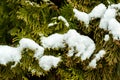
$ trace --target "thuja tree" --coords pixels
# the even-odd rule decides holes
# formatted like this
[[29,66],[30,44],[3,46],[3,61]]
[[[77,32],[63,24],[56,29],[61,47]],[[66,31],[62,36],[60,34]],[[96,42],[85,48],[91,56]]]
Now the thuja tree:
[[[81,11],[84,12],[88,13],[97,5],[101,3],[103,3],[107,6],[114,3],[116,4],[120,2],[119,0],[66,0],[68,1],[62,0],[53,0],[53,2],[49,1],[49,3],[45,0],[41,1],[35,0],[1,0],[0,5],[0,44],[3,45],[7,45],[17,47],[17,45],[22,38],[28,38],[33,40],[40,45],[42,45],[42,42],[40,38],[44,36],[48,37],[49,36],[56,33],[63,34],[67,33],[70,29],[72,29],[76,30],[79,34],[87,36],[93,40],[96,48],[90,58],[83,61],[82,61],[80,57],[75,57],[74,55],[70,57],[65,54],[67,54],[69,49],[68,44],[63,48],[54,49],[50,48],[46,48],[44,51],[44,55],[52,55],[57,57],[60,56],[62,61],[57,65],[57,68],[52,67],[49,71],[47,71],[41,68],[38,63],[40,61],[36,60],[33,56],[35,51],[28,49],[24,49],[22,52],[22,57],[19,63],[13,68],[10,66],[14,64],[14,62],[10,62],[6,65],[0,64],[0,79],[3,80],[29,80],[33,79],[33,80],[37,79],[54,80],[119,80],[120,78],[120,46],[119,40],[114,40],[112,34],[109,34],[109,30],[106,30],[99,27],[100,19],[101,18],[90,20],[89,25],[90,26],[86,27],[83,21],[78,21],[74,16],[74,14],[73,9],[76,8]],[[90,62],[101,49],[104,49],[106,53],[105,53],[104,57],[100,59],[97,63],[97,64],[96,68],[88,68],[88,66]],[[62,16],[66,19],[69,24],[69,26],[65,24],[64,19],[62,22],[58,17],[58,16]],[[105,41],[104,38],[107,33],[110,37],[108,41]],[[119,21],[119,15],[115,18]],[[52,27],[49,23],[55,23]],[[60,5],[57,3],[61,3]],[[82,44],[77,44],[80,45]]]

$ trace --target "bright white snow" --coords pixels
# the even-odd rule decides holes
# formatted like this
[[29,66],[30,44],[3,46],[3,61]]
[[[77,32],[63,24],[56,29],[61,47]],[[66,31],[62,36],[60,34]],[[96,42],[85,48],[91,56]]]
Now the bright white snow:
[[44,48],[43,47],[39,47],[33,52],[35,52],[34,55],[35,58],[38,59],[42,57],[44,53]]
[[17,48],[8,46],[6,45],[0,45],[0,64],[6,65],[8,62],[14,62],[16,63],[12,66],[10,67],[15,67],[18,62],[20,62],[21,57],[21,53],[23,49],[28,48],[32,50],[34,50],[35,54],[34,53],[34,57],[38,59],[42,56],[44,52],[44,48],[40,46],[32,40],[27,38],[22,38],[19,42],[19,46]]
[[16,66],[18,62],[20,62],[21,57],[21,53],[19,49],[20,48],[16,48],[5,45],[0,45],[0,64],[6,65],[8,62],[15,62],[15,64],[11,66],[11,68]]
[[113,4],[109,7],[120,10],[120,3],[116,4]]
[[58,20],[60,20],[64,22],[67,27],[69,27],[69,24],[67,20],[62,16],[58,16]]
[[116,12],[116,9],[108,8],[103,16],[100,21],[99,27],[104,29],[107,30],[108,28],[108,24],[109,20],[112,20],[110,19],[115,18],[117,10]]
[[37,49],[39,46],[36,42],[31,39],[27,38],[22,38],[19,42],[21,50],[27,48],[33,50],[37,50]]
[[108,41],[110,37],[109,36],[107,33],[104,38],[104,41]]
[[94,51],[95,49],[95,45],[93,40],[86,36],[82,35],[79,34],[76,30],[72,29],[70,29],[64,36],[65,43],[67,44],[70,49],[71,50],[69,50],[67,55],[69,56],[73,56],[74,52],[77,52],[76,56],[80,57],[81,55],[81,59],[82,61],[90,58],[90,57]]
[[50,48],[55,49],[56,47],[56,49],[60,48],[64,48],[65,46],[63,39],[63,35],[61,34],[56,33],[54,34],[53,34],[47,37],[42,37],[41,40],[42,45],[44,48],[48,48],[49,49]]
[[106,53],[106,51],[104,50],[100,50],[95,56],[95,58],[89,63],[89,67],[96,68],[97,62],[98,60],[99,62],[100,58],[102,58]]
[[76,56],[78,57],[82,57],[81,58],[82,61],[88,59],[89,59],[90,55],[91,56],[95,49],[95,45],[94,41],[87,36],[81,35],[75,30],[74,29],[70,29],[67,33],[64,34],[60,34],[56,33],[51,35],[47,37],[42,37],[41,40],[42,44],[44,48],[51,48],[53,49],[58,48],[62,48],[66,47],[65,44],[68,45],[69,49],[68,54],[66,54],[70,57],[73,56],[75,52],[77,52]]
[[61,57],[56,57],[49,55],[46,55],[42,56],[39,60],[39,65],[43,70],[48,71],[53,67],[55,67],[56,68],[58,64],[61,60]]
[[94,18],[101,18],[105,12],[106,10],[106,6],[102,3],[100,4],[93,8],[93,9],[89,14],[89,15],[91,19]]
[[83,12],[80,11],[75,8],[73,9],[74,15],[79,21],[83,21],[87,28],[89,25],[90,18],[89,15],[87,13]]
[[42,47],[34,41],[32,39],[26,38],[22,38],[19,42],[20,49],[21,51],[26,48],[30,49],[31,50],[35,51],[34,57],[38,58],[42,56],[44,52],[44,48]]
[[118,40],[120,40],[120,23],[114,18],[112,18],[109,22],[108,29],[113,36],[113,39]]
[[57,22],[53,22],[55,23],[49,23],[48,26],[49,27],[53,26],[57,24]]

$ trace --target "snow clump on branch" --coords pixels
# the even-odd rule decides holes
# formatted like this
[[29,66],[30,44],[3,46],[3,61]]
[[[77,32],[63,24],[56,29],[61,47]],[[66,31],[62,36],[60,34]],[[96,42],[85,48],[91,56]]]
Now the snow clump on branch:
[[83,21],[87,28],[89,25],[90,20],[92,20],[94,18],[101,18],[104,14],[106,10],[106,6],[102,3],[100,4],[93,8],[93,10],[88,14],[84,12],[82,12],[78,10],[75,8],[73,9],[74,15],[79,21]]
[[45,55],[39,59],[39,65],[43,70],[48,71],[53,67],[57,68],[55,67],[57,67],[59,62],[61,61],[61,57],[56,57],[49,55]]
[[110,7],[115,9],[120,10],[120,3],[116,4],[112,4]]
[[11,66],[11,68],[16,66],[20,61],[21,57],[21,50],[20,52],[19,47],[17,48],[5,45],[0,45],[0,64],[6,65],[7,63],[11,62],[15,62],[15,64]]
[[106,6],[102,3],[100,4],[93,8],[93,9],[89,14],[89,15],[91,19],[94,18],[101,18],[105,12],[106,10]]
[[108,24],[111,19],[116,17],[116,9],[108,8],[103,16],[100,21],[99,27],[104,29],[107,30],[108,30]]
[[57,25],[57,22],[53,22],[55,23],[49,23],[48,26],[49,27],[56,25]]
[[67,33],[63,34],[60,34],[56,33],[51,35],[47,37],[42,37],[41,40],[42,44],[44,48],[51,48],[53,49],[58,48],[62,48],[67,47],[64,45],[69,45],[67,46],[71,49],[69,50],[67,55],[70,57],[74,55],[75,52],[77,52],[76,56],[79,57],[81,56],[81,59],[84,60],[89,59],[90,55],[91,56],[95,49],[95,44],[93,40],[86,36],[82,35],[79,34],[76,30],[72,29],[70,29]]
[[73,9],[74,15],[77,19],[77,20],[82,21],[83,21],[86,27],[90,26],[89,25],[90,18],[88,14],[84,12],[82,12],[78,10],[75,8]]
[[109,23],[108,27],[109,33],[111,33],[113,35],[113,39],[118,40],[120,40],[120,23],[114,18],[110,20]]
[[43,47],[46,48],[50,49],[51,47],[53,49],[64,48],[65,46],[63,39],[65,37],[61,34],[56,33],[54,34],[53,34],[47,37],[41,37],[41,42]]
[[109,36],[107,33],[104,38],[104,41],[108,41],[110,37]]
[[[53,19],[61,21],[63,21],[66,27],[69,27],[69,24],[67,20],[62,16],[58,16],[58,17],[51,18]],[[48,26],[49,27],[57,25],[58,23],[56,20],[55,22],[49,23]]]
[[69,27],[69,24],[67,20],[62,16],[58,16],[58,20],[60,20],[64,22],[67,27]]
[[95,58],[89,63],[89,67],[96,68],[97,62],[98,60],[99,62],[100,58],[102,58],[106,53],[106,51],[104,50],[100,50],[95,56]]
[[64,36],[65,43],[67,44],[70,49],[71,50],[69,50],[67,55],[69,56],[73,56],[74,52],[76,52],[78,53],[74,56],[81,57],[81,59],[82,61],[90,58],[90,57],[94,51],[95,49],[95,45],[94,41],[87,36],[81,35],[75,30],[74,29],[70,29]]
[[19,61],[20,63],[21,57],[22,59],[21,55],[22,51],[26,48],[33,50],[35,52],[34,56],[37,60],[38,59],[42,56],[44,52],[44,48],[40,46],[34,41],[30,39],[26,38],[22,38],[19,42],[19,46],[17,47],[13,47],[5,45],[0,45],[0,64],[6,65],[8,62],[15,62],[15,64],[11,66],[11,68],[16,66]]
[[38,59],[39,58],[43,55],[44,51],[44,48],[31,39],[25,38],[23,38],[19,41],[20,47],[21,52],[23,49],[27,48],[31,50],[35,51],[34,57]]

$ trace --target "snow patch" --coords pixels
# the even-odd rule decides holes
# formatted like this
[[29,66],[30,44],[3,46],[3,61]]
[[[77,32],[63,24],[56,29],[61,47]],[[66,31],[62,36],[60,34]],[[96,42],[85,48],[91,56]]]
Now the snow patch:
[[6,65],[8,62],[15,62],[15,64],[11,66],[11,68],[16,66],[20,61],[21,57],[21,50],[20,52],[19,48],[15,48],[10,46],[4,45],[0,45],[0,64]]
[[113,4],[109,7],[120,10],[120,3],[116,4]]
[[108,30],[110,31],[109,34],[110,32],[113,36],[113,39],[118,40],[120,40],[120,23],[114,18],[112,18],[109,22]]
[[41,40],[42,46],[45,48],[49,48],[47,49],[51,48],[53,49],[58,48],[56,49],[60,48],[64,48],[65,46],[63,39],[63,35],[61,34],[56,33],[54,34],[53,34],[47,37],[42,37]]
[[64,45],[68,45],[69,50],[68,51],[67,56],[71,57],[72,56],[73,56],[75,52],[77,52],[76,56],[79,57],[81,57],[81,60],[85,60],[90,58],[90,57],[94,51],[95,49],[95,45],[94,41],[87,36],[81,35],[75,30],[74,29],[70,29],[67,33],[64,34],[60,34],[56,33],[51,35],[47,37],[43,37],[41,38],[41,42],[44,48],[48,48],[48,49],[52,48],[53,49],[58,48],[62,48],[67,47]]
[[106,6],[102,3],[100,4],[93,8],[93,9],[89,14],[89,15],[91,19],[94,18],[101,18],[105,12],[106,10]]
[[57,22],[53,22],[55,23],[49,23],[48,26],[49,27],[56,25],[57,25]]
[[98,60],[99,62],[100,58],[102,58],[106,53],[106,51],[104,50],[100,50],[95,56],[95,58],[89,63],[89,67],[96,68],[97,62]]
[[48,71],[53,67],[57,68],[55,67],[57,67],[59,62],[61,61],[61,57],[55,57],[50,55],[46,56],[48,55],[45,55],[39,59],[39,65],[43,70]]
[[90,18],[89,15],[87,13],[83,12],[80,11],[75,8],[73,9],[74,15],[79,21],[83,21],[87,28],[89,25]]
[[116,14],[117,11],[115,9],[109,8],[105,11],[105,13],[100,21],[99,27],[104,29],[107,30],[108,28],[108,24],[109,20],[112,20],[110,19],[115,18]]
[[81,56],[81,59],[82,61],[90,58],[90,57],[94,51],[95,49],[95,44],[93,40],[86,36],[82,35],[79,34],[79,32],[78,34],[76,30],[72,29],[70,29],[64,36],[65,43],[67,44],[70,49],[71,50],[69,50],[67,55],[71,57],[72,55],[73,57],[74,52],[77,52],[76,56],[79,57]]
[[58,16],[58,20],[60,20],[64,22],[67,27],[69,27],[69,24],[67,20],[62,16]]
[[38,58],[42,56],[44,52],[44,48],[42,47],[34,41],[31,39],[25,38],[23,38],[19,41],[20,47],[21,52],[23,49],[27,48],[31,50],[35,51],[34,57]]
[[108,41],[110,37],[109,36],[107,33],[104,38],[104,41]]

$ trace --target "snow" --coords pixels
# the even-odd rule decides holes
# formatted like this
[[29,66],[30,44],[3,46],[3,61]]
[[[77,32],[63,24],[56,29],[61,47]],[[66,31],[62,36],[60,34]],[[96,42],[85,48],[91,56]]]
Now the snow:
[[89,63],[89,67],[94,68],[96,68],[97,64],[97,63],[96,59],[94,59]]
[[90,57],[94,51],[95,50],[95,46],[94,41],[87,36],[81,35],[79,33],[78,34],[76,30],[72,29],[70,29],[64,36],[64,40],[66,44],[67,44],[70,49],[71,50],[69,50],[67,55],[70,57],[73,56],[74,52],[79,52],[75,55],[78,57],[82,56],[81,57],[81,59],[82,61],[90,58]]
[[110,37],[109,36],[107,33],[104,38],[104,41],[108,41]]
[[63,35],[61,34],[56,33],[54,34],[53,34],[47,37],[42,37],[41,40],[42,46],[45,48],[50,48],[55,49],[56,47],[56,49],[60,48],[64,48],[65,46],[63,39]]
[[116,4],[113,4],[109,7],[120,10],[120,3]]
[[58,20],[60,20],[64,22],[67,27],[69,27],[69,24],[67,20],[62,16],[58,16]]
[[[67,33],[61,34],[56,33],[46,37],[45,36],[41,37],[41,46],[31,39],[27,38],[22,38],[19,42],[19,46],[17,47],[13,47],[5,45],[0,45],[0,64],[5,65],[10,62],[15,62],[15,64],[10,67],[15,67],[20,61],[22,57],[21,55],[21,51],[22,51],[26,48],[27,48],[34,51],[34,57],[39,60],[39,65],[43,70],[47,71],[51,69],[53,67],[57,67],[59,62],[61,61],[61,57],[57,57],[49,55],[48,56],[46,55],[43,56],[45,47],[46,48],[50,49],[56,49],[68,47],[69,50],[68,51],[67,55],[68,57],[72,57],[75,53],[75,57],[80,57],[82,61],[89,59],[94,52],[95,48],[95,44],[93,40],[89,37],[84,35],[82,35],[79,33],[74,29],[70,29]],[[99,26],[101,28],[109,31],[109,33],[113,35],[113,39],[118,40],[120,40],[120,24],[115,18],[117,14],[117,9],[120,9],[120,3],[118,4],[114,4],[110,5],[106,10],[106,6],[102,3],[93,8],[93,9],[89,14],[80,11],[75,8],[73,9],[74,15],[79,21],[83,21],[86,27],[90,26],[89,25],[90,18],[101,18]],[[89,64],[89,67],[96,68],[97,64],[98,61],[106,54],[105,50],[100,50],[95,56]],[[62,16],[58,16],[57,19],[63,21],[68,28],[69,26],[69,24],[66,19]],[[104,38],[105,42],[109,40],[109,34],[106,34]],[[53,26],[57,24],[57,22],[53,22],[55,23],[49,23],[48,26],[49,27]],[[26,3],[30,3],[32,5],[34,4],[26,0]]]
[[69,57],[73,56],[75,49],[74,51],[74,47],[70,47],[70,49],[67,54],[68,57],[69,55]]
[[34,57],[38,58],[42,56],[44,52],[44,48],[31,39],[27,38],[22,38],[19,42],[20,46],[19,44],[21,52],[23,49],[27,48],[31,50],[35,51]]
[[103,18],[107,18],[112,19],[110,18],[115,18],[116,14],[117,11],[115,9],[109,8],[108,8],[105,13],[103,17]]
[[[69,24],[67,20],[62,16],[57,16],[59,17],[54,17],[51,19],[56,19],[60,20],[64,22],[65,26],[69,27]],[[49,27],[59,24],[56,22],[51,22],[53,23],[49,23],[48,26]]]
[[84,60],[89,59],[92,54],[93,53],[95,49],[95,45],[94,41],[87,36],[81,35],[75,30],[74,29],[70,29],[67,33],[61,34],[56,33],[51,35],[47,37],[43,37],[41,38],[41,42],[43,47],[46,48],[51,49],[49,48],[55,49],[68,47],[64,45],[68,45],[69,51],[68,50],[67,56],[69,56],[69,57],[73,56],[75,52],[77,52],[76,56],[79,57],[81,56],[81,59]]
[[102,58],[106,53],[106,51],[104,50],[100,50],[95,56],[95,58],[89,63],[89,67],[96,68],[97,62],[98,60],[99,62],[100,58]]
[[97,61],[101,59],[99,58],[102,58],[106,53],[106,51],[104,50],[100,50],[95,56],[95,58]]
[[109,34],[110,32],[113,36],[113,39],[118,40],[120,40],[120,23],[114,18],[112,18],[109,22],[108,30],[110,31]]
[[100,4],[93,8],[93,9],[89,14],[90,18],[101,18],[105,12],[106,10],[106,6],[102,3]]
[[39,65],[43,70],[48,71],[53,67],[57,68],[55,67],[57,67],[59,62],[61,61],[61,57],[56,57],[49,55],[45,55],[39,59]]
[[100,21],[99,27],[102,28],[106,30],[108,29],[108,23],[110,19],[115,18],[116,14],[116,10],[111,8],[108,8],[105,12],[105,13]]
[[39,46],[36,42],[31,39],[27,38],[22,38],[19,42],[21,50],[27,48],[33,50],[37,50],[37,49]]
[[35,52],[34,56],[37,60],[38,59],[42,56],[44,52],[44,48],[40,46],[32,40],[27,38],[22,38],[19,42],[19,46],[17,47],[13,47],[5,45],[0,45],[0,64],[6,65],[8,62],[15,62],[15,64],[11,66],[11,68],[16,66],[19,61],[20,63],[21,56],[21,52],[26,48],[33,50]]
[[6,65],[7,63],[11,62],[15,62],[15,64],[11,66],[11,68],[15,67],[20,61],[21,57],[21,53],[19,49],[20,48],[15,48],[10,46],[4,45],[0,45],[0,64]]
[[49,27],[53,26],[57,24],[57,22],[53,22],[55,23],[49,23],[48,26]]
[[90,26],[89,25],[90,18],[88,14],[84,12],[79,11],[75,8],[73,9],[74,15],[79,21],[83,21],[86,27]]
[[[81,60],[85,60],[90,58],[90,57],[93,53],[95,49],[95,44],[93,40],[87,36],[81,35],[81,45],[83,42],[84,47],[85,45],[84,52],[81,56]],[[82,50],[81,49],[81,51],[82,51]]]
[[39,49],[35,50],[34,57],[37,59],[41,58],[43,56],[44,52],[44,48],[43,47],[39,47],[37,48]]

